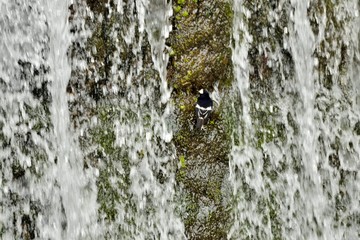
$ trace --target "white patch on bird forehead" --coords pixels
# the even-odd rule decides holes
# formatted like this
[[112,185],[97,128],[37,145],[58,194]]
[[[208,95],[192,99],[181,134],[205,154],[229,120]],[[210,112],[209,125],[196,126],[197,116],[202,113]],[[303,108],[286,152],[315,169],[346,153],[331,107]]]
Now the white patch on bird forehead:
[[202,89],[198,91],[200,92],[198,93],[203,94],[204,92],[204,90]]

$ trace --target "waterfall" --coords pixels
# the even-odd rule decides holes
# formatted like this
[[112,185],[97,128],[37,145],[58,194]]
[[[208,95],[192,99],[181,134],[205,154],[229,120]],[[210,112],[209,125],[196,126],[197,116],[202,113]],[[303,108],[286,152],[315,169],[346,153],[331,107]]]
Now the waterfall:
[[[279,2],[270,8],[262,1],[251,6],[244,1],[234,1],[233,42],[233,58],[235,81],[233,91],[236,101],[233,105],[234,112],[240,112],[239,125],[233,129],[233,140],[229,166],[235,206],[233,213],[233,223],[227,238],[234,239],[354,239],[359,237],[359,153],[359,102],[358,98],[359,48],[359,7],[355,1],[346,1],[327,5],[320,1],[313,2],[307,1],[293,0]],[[257,24],[252,21],[260,10],[267,12],[268,27],[263,27],[259,36],[254,36]],[[264,66],[250,65],[248,53],[256,50]],[[250,76],[256,74],[255,66],[259,71],[259,81],[268,81],[268,86],[255,88]],[[279,42],[275,42],[269,37],[279,32],[283,35]],[[264,80],[261,70],[273,72]],[[255,29],[252,33],[249,29]]]
[[67,58],[67,53],[71,40],[68,24],[68,1],[55,1],[51,3],[39,1],[16,1],[9,3],[2,2],[1,33],[2,58],[1,63],[1,116],[2,136],[1,140],[3,148],[1,152],[1,230],[3,239],[28,239],[32,238],[49,239],[66,239],[73,238],[80,239],[91,236],[95,230],[97,206],[96,199],[95,172],[89,169],[84,171],[83,157],[77,141],[76,135],[70,125],[66,88],[70,75],[71,69]]
[[[0,234],[3,239],[79,239],[102,238],[141,239],[151,236],[161,239],[185,239],[182,221],[176,216],[174,200],[175,188],[174,159],[176,153],[172,143],[171,118],[172,106],[169,100],[171,92],[166,82],[166,70],[168,59],[166,52],[165,41],[171,30],[169,19],[172,13],[171,4],[166,1],[117,1],[115,9],[106,4],[98,18],[79,2],[59,1],[34,1],[1,2],[2,15],[0,19],[1,37],[1,109],[0,119],[1,135],[1,203]],[[104,66],[94,68],[94,53],[101,50],[93,46],[90,50],[86,48],[86,41],[92,41],[86,25],[90,20],[93,27],[100,24],[105,54]],[[94,99],[83,94],[89,77],[100,88],[90,93]],[[75,84],[84,88],[76,93]],[[81,144],[79,139],[87,139],[87,144]],[[100,113],[91,116],[91,111]],[[93,28],[94,36],[99,33]]]
[[[45,228],[40,227],[39,231],[45,233],[40,235],[42,238],[67,239],[71,238],[84,239],[90,236],[95,236],[97,210],[95,178],[96,180],[96,170],[89,169],[85,170],[84,167],[83,156],[74,129],[71,129],[66,90],[71,72],[71,67],[69,63],[67,54],[71,41],[70,29],[68,22],[69,13],[68,9],[69,5],[69,1],[56,1],[44,4],[44,12],[49,28],[47,32],[49,40],[49,53],[47,62],[50,70],[48,80],[50,83],[49,90],[51,97],[50,111],[51,115],[51,123],[53,128],[48,140],[52,145],[52,150],[48,155],[56,165],[46,171],[44,178],[44,182],[40,185],[46,186],[45,191],[38,197],[43,198],[45,193],[48,203],[55,212],[49,211],[44,215],[39,215],[39,220]],[[58,192],[53,192],[54,186],[59,186]],[[57,233],[61,228],[65,231]],[[36,181],[34,184],[39,185]],[[62,215],[62,219],[58,217]]]
[[[176,152],[171,142],[172,134],[169,120],[172,116],[172,106],[169,100],[171,92],[167,85],[166,76],[166,71],[168,56],[165,52],[165,41],[171,29],[169,18],[173,12],[170,4],[162,0],[154,1],[136,1],[134,5],[127,3],[130,11],[136,12],[132,24],[124,32],[128,35],[122,35],[126,42],[125,46],[130,48],[136,59],[128,72],[122,67],[125,62],[118,61],[119,75],[118,85],[124,95],[119,101],[120,110],[119,116],[115,121],[116,144],[123,149],[127,163],[122,163],[122,169],[128,168],[129,188],[120,193],[127,196],[127,202],[120,202],[118,207],[124,209],[117,222],[123,230],[122,239],[144,239],[149,236],[153,236],[158,239],[182,239],[184,235],[183,224],[176,214],[174,201],[175,187],[174,161]],[[127,17],[123,7],[119,9],[120,18]],[[144,51],[150,45],[150,60]],[[117,53],[125,51],[120,46]],[[126,2],[119,5],[125,6]]]
[[[229,239],[358,239],[360,235],[360,160],[360,24],[358,0],[331,1],[313,0],[245,1],[241,0],[223,1],[116,0],[112,1],[36,0],[0,1],[0,239],[181,239],[225,236]],[[213,117],[204,131],[196,132],[191,125],[192,104],[196,102],[197,87],[206,82],[205,76],[196,86],[190,86],[202,72],[213,74],[214,94],[219,97]],[[210,28],[229,26],[229,18],[232,22],[230,47],[224,50],[217,48],[229,40],[230,31]],[[223,39],[210,34],[226,34]],[[190,48],[192,56],[182,56]],[[214,45],[210,48],[201,48],[201,44]],[[225,167],[227,155],[229,159],[229,170]],[[214,64],[221,66],[205,66],[203,62]],[[196,26],[197,20],[206,26]],[[214,146],[222,151],[211,151]],[[231,83],[231,65],[234,77]],[[188,33],[185,26],[192,26]]]

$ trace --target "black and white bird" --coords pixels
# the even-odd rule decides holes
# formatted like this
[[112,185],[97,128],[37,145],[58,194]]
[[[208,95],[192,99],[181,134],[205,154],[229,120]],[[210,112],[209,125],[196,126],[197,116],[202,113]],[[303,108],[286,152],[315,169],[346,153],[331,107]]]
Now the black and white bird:
[[198,129],[202,129],[204,124],[205,124],[209,121],[211,112],[213,111],[213,102],[209,94],[206,90],[202,89],[199,91],[200,95],[197,100],[197,103],[195,108],[196,118],[196,128]]

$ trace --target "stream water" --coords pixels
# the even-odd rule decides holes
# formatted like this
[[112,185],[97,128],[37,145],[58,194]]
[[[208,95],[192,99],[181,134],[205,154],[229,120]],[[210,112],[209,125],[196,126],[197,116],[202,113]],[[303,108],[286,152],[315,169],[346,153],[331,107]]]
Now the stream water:
[[[177,212],[175,171],[178,158],[172,141],[174,125],[173,106],[170,100],[171,91],[166,81],[168,57],[165,41],[171,31],[170,18],[173,12],[171,1],[157,0],[115,1],[116,7],[100,16],[97,21],[112,24],[111,33],[105,43],[112,42],[113,55],[105,62],[112,62],[111,68],[89,74],[98,82],[112,80],[103,90],[107,100],[97,101],[79,92],[86,106],[93,106],[100,114],[73,126],[69,109],[73,100],[66,91],[72,78],[80,77],[71,73],[94,67],[69,54],[69,49],[79,36],[88,36],[85,28],[79,27],[77,35],[71,32],[69,7],[75,1],[57,0],[0,0],[0,214],[0,239],[186,239],[184,224]],[[264,57],[265,65],[278,73],[270,77],[271,91],[259,94],[251,80],[254,69],[249,60],[249,51],[255,40],[250,31],[252,13],[243,0],[233,0],[232,61],[235,79],[231,93],[234,126],[229,157],[229,183],[232,191],[231,227],[228,231],[227,239],[360,239],[360,160],[360,33],[359,4],[357,0],[347,0],[328,5],[321,1],[308,1],[302,0],[278,1],[267,17],[270,25],[278,23],[281,13],[290,17],[283,30],[283,41],[274,47],[267,41],[259,42],[257,49]],[[103,143],[83,147],[80,140],[92,134],[101,128],[100,139],[113,137],[115,145],[110,147]],[[88,160],[88,153],[97,148],[97,155],[113,155],[114,159],[100,157],[92,162]],[[94,19],[94,15],[88,14],[82,18]],[[261,8],[263,0],[258,2],[255,8]],[[258,116],[260,112],[266,115],[266,120]],[[263,27],[264,36],[271,30]],[[111,119],[111,126],[107,125],[107,117]],[[101,51],[95,48],[88,52]]]

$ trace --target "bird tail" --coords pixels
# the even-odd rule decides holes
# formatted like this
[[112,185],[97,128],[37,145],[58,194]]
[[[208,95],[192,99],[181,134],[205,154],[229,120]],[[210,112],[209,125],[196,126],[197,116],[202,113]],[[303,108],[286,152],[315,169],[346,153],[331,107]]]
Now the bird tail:
[[197,129],[202,129],[202,127],[204,123],[204,119],[202,117],[198,117],[197,119],[196,126]]

